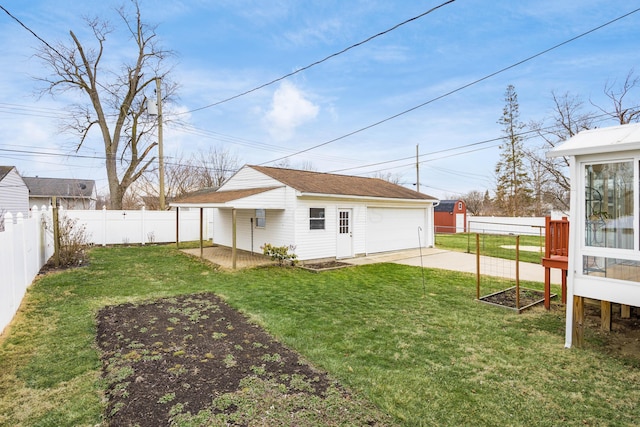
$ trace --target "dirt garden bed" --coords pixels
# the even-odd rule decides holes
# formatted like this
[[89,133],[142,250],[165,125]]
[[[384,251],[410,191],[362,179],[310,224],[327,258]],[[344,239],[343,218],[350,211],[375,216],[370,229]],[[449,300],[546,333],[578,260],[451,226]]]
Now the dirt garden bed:
[[[479,301],[511,309],[520,312],[531,307],[544,302],[544,292],[525,288],[520,288],[519,303],[519,308],[516,303],[516,287],[512,287],[492,294],[480,297]],[[551,299],[557,295],[555,294],[551,294]]]
[[299,267],[307,270],[319,272],[317,271],[324,271],[337,269],[354,266],[351,264],[334,260],[329,261],[300,264]]
[[106,416],[109,426],[209,425],[234,426],[256,425],[267,426],[293,425],[302,426],[327,425],[388,425],[387,420],[368,404],[357,400],[326,374],[310,366],[299,358],[297,354],[280,344],[214,295],[206,293],[159,300],[139,305],[128,304],[106,307],[99,312],[97,342],[102,351],[103,375],[107,383],[108,406]]

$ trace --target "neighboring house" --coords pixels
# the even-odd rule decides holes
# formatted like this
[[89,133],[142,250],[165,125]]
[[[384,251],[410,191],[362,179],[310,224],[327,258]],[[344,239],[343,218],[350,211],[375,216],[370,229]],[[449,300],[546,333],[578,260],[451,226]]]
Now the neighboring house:
[[39,207],[43,205],[48,206],[52,205],[52,197],[56,197],[58,205],[66,209],[81,209],[92,210],[96,208],[97,192],[94,180],[71,179],[28,177],[23,177],[24,181],[29,189],[29,202],[30,206],[35,205]]
[[277,246],[292,245],[299,260],[353,257],[359,255],[412,248],[434,246],[433,207],[437,202],[436,198],[378,179],[258,166],[244,166],[216,191],[200,192],[180,198],[170,205],[180,208],[214,208],[213,232],[215,244],[237,248],[254,252],[261,252],[260,246],[267,243]]
[[568,259],[566,322],[565,346],[570,347],[574,342],[579,345],[582,340],[584,305],[585,298],[601,301],[602,328],[610,328],[611,303],[620,304],[622,317],[629,317],[632,306],[640,307],[640,196],[640,123],[583,131],[548,152],[549,157],[569,157],[571,190],[570,225]]
[[442,200],[434,209],[435,233],[457,233],[466,231],[466,203],[462,200]]
[[6,213],[10,213],[14,216],[21,212],[26,217],[28,217],[29,211],[29,194],[28,189],[23,179],[18,173],[16,168],[12,166],[0,166],[0,223]]

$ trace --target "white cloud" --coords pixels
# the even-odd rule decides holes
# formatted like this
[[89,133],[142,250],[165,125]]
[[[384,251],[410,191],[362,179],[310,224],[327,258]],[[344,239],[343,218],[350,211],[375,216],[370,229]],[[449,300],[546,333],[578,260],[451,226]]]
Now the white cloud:
[[282,141],[292,138],[295,133],[296,128],[313,119],[318,115],[319,107],[306,98],[305,94],[293,84],[288,82],[282,82],[279,88],[274,92],[272,103],[270,110],[266,112],[264,119],[267,125],[269,133],[274,139]]

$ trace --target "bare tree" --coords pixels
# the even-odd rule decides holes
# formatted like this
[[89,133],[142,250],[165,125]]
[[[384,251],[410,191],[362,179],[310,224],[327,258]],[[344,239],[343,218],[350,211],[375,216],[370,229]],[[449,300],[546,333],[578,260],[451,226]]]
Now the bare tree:
[[634,90],[640,86],[640,77],[634,75],[634,71],[632,68],[627,75],[623,84],[616,89],[615,86],[615,81],[610,83],[608,81],[605,85],[604,90],[605,95],[609,98],[613,106],[613,111],[608,111],[592,103],[598,109],[615,120],[620,124],[627,124],[640,121],[640,108],[636,102],[632,102],[630,107],[627,106],[628,102],[628,98]]
[[549,119],[544,122],[532,122],[529,126],[543,142],[539,146],[525,150],[531,166],[537,171],[536,195],[539,209],[545,203],[556,209],[568,210],[570,185],[568,174],[569,161],[567,157],[547,158],[545,154],[548,151],[581,131],[591,129],[593,125],[595,114],[589,111],[584,111],[584,104],[580,97],[567,93],[560,95],[552,91],[553,111]]
[[146,119],[146,104],[145,89],[161,77],[164,88],[165,100],[174,93],[176,87],[168,82],[167,71],[163,66],[164,60],[172,54],[157,45],[155,29],[142,22],[138,0],[133,0],[134,11],[127,11],[123,6],[117,12],[135,48],[133,57],[125,59],[119,70],[112,70],[103,65],[107,38],[114,30],[107,21],[97,18],[85,20],[94,37],[93,43],[81,41],[72,30],[68,44],[59,43],[56,47],[47,44],[38,49],[36,54],[51,72],[50,76],[39,79],[47,85],[43,92],[53,95],[67,91],[80,92],[85,103],[71,106],[71,118],[66,124],[66,128],[80,136],[76,151],[80,149],[94,127],[98,126],[104,145],[105,163],[110,195],[110,206],[113,210],[122,208],[122,201],[127,188],[145,172],[155,160],[153,152],[157,144],[151,136],[156,123]]
[[198,188],[218,188],[234,173],[239,169],[239,162],[238,157],[227,149],[219,147],[210,147],[208,152],[200,152],[194,155],[194,159],[193,163],[198,181]]
[[470,214],[478,216],[483,214],[484,210],[485,195],[482,191],[472,190],[465,194],[461,197],[465,202],[467,210]]
[[374,178],[383,179],[381,180],[387,181],[393,184],[399,185],[401,181],[401,175],[397,173],[387,172],[381,172],[379,171],[375,173],[370,177]]

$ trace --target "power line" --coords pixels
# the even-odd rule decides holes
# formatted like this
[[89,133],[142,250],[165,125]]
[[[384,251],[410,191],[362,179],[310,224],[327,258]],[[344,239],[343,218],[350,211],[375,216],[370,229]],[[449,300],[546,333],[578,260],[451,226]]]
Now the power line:
[[552,51],[616,22],[624,18],[640,11],[640,7],[634,10],[589,30],[526,58],[482,77],[464,85],[438,96],[420,104],[398,113],[351,132],[330,140],[302,150],[292,154],[261,163],[260,165],[264,165],[278,161],[316,149],[349,137],[387,122],[414,111],[418,109],[484,81],[504,72],[521,65]]
[[455,1],[456,0],[449,0],[418,15],[404,21],[384,31],[378,33],[360,42],[354,44],[342,50],[294,71],[249,90],[225,99],[218,101],[214,103],[185,112],[177,113],[175,114],[186,114],[202,110],[216,106],[238,98],[259,90],[297,74],[329,60],[346,52],[362,45],[376,38],[386,34],[402,26],[419,19]]
[[67,58],[64,56],[47,42],[43,39],[16,17],[10,13],[7,9],[0,5],[0,9],[2,9],[7,15],[13,19],[20,25],[29,32],[41,42],[58,55],[62,58]]

